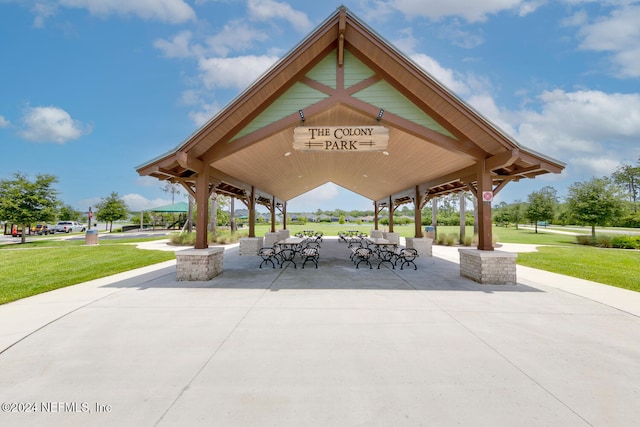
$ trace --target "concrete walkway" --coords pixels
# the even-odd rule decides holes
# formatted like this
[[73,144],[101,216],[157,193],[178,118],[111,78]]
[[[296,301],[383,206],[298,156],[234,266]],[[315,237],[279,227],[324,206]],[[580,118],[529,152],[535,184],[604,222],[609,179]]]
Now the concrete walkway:
[[[238,256],[237,246],[225,251],[224,274],[208,282],[176,282],[174,261],[66,288],[0,306],[0,426],[67,426],[71,425],[166,426],[452,426],[635,426],[640,416],[640,294],[518,266],[518,286],[480,285],[459,276],[456,248],[434,247],[434,257],[419,257],[417,270],[355,269],[348,259],[348,248],[331,238],[322,244],[319,268],[258,268],[259,258]],[[530,249],[505,245],[502,250]]]

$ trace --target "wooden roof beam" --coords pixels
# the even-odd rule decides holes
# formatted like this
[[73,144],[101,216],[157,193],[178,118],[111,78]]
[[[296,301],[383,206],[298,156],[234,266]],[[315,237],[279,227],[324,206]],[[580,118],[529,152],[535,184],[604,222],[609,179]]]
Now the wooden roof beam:
[[176,153],[175,157],[178,164],[185,169],[193,171],[197,173],[202,173],[204,170],[204,164],[202,161],[191,156],[187,153],[183,151]]
[[[385,111],[382,125],[386,123],[403,131],[419,138],[424,139],[442,148],[452,152],[465,154],[474,159],[488,158],[489,154],[476,145],[469,141],[459,141],[428,128],[424,127],[402,117],[389,112]],[[375,106],[351,97],[343,97],[342,103],[351,107],[368,115],[377,116],[380,110],[380,106]]]
[[509,167],[510,166],[519,159],[520,153],[519,149],[513,149],[497,155],[496,155],[485,160],[485,164],[484,165],[485,171],[491,172],[497,169]]

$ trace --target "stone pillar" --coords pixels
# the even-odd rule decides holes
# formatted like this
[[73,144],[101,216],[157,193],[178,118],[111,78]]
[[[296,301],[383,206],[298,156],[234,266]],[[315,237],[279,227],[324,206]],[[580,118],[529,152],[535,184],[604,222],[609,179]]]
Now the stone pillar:
[[273,247],[273,246],[277,241],[281,240],[281,236],[279,232],[267,232],[265,234],[263,243],[264,247]]
[[384,232],[382,237],[388,240],[393,243],[398,244],[400,243],[400,235],[399,233],[391,232]]
[[369,234],[371,238],[383,238],[383,232],[380,230],[372,229],[371,231],[370,229],[370,234]]
[[433,239],[429,238],[416,238],[406,237],[406,248],[413,248],[417,250],[419,256],[423,256],[432,257],[432,245]]
[[263,247],[263,237],[248,237],[244,238],[239,238],[239,256],[257,256],[259,249]]
[[517,283],[516,270],[516,262],[517,254],[508,252],[498,251],[486,251],[474,249],[459,248],[460,260],[460,275],[468,278],[481,284],[514,285]]
[[280,231],[279,229],[280,239],[281,240],[291,237],[290,236],[290,230],[288,229],[281,229]]
[[223,269],[223,257],[224,249],[219,247],[213,247],[205,249],[190,249],[176,252],[176,280],[181,281],[208,281],[222,273]]

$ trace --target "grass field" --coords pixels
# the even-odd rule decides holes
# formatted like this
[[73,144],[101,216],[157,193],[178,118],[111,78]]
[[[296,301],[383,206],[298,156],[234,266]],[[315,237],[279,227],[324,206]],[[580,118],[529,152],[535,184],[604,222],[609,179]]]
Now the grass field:
[[90,280],[176,258],[173,252],[142,250],[135,247],[130,239],[121,242],[100,244],[96,246],[84,246],[84,241],[64,241],[42,240],[22,245],[0,245],[0,304]]
[[[72,241],[40,238],[24,245],[10,244],[0,245],[0,304],[48,291],[175,258],[174,252],[141,250],[130,244],[151,239],[131,239],[105,240],[96,246],[85,246],[83,239]],[[493,229],[494,241],[505,243],[520,243],[540,245],[537,252],[518,254],[518,264],[554,272],[640,292],[640,251],[595,248],[577,245],[575,236],[545,232],[542,228],[538,234],[531,230],[497,227]],[[293,235],[299,231],[310,229],[321,231],[328,236],[336,236],[340,231],[354,230],[369,233],[373,224],[353,225],[321,224],[291,225],[287,227]],[[413,237],[414,225],[394,226],[394,231],[405,237]],[[439,226],[438,233],[459,234],[459,227]],[[262,236],[271,229],[268,225],[256,225],[256,236]],[[473,235],[472,227],[467,227],[466,234]]]

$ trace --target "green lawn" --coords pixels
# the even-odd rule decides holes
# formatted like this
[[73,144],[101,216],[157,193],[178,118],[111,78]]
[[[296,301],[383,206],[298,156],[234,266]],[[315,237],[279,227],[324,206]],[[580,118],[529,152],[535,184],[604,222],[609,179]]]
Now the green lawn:
[[596,248],[578,245],[571,246],[560,246],[538,247],[539,252],[529,253],[518,253],[517,264],[584,279],[640,292],[640,251],[634,250]]
[[128,239],[120,241],[105,243],[95,246],[84,246],[84,241],[61,241],[43,240],[23,245],[12,244],[0,246],[0,276],[2,280],[0,284],[0,304],[48,291],[168,260],[176,258],[173,252],[144,250],[138,249]]
[[[631,290],[640,291],[640,250],[609,249],[578,245],[575,236],[540,231],[537,235],[533,230],[509,228],[494,228],[493,233],[496,241],[506,243],[524,243],[541,245],[536,252],[518,253],[517,263],[521,265],[584,279]],[[607,231],[599,231],[605,235]]]
[[[24,245],[14,244],[0,245],[0,304],[48,291],[175,258],[174,252],[140,250],[130,243],[153,239],[132,239],[102,240],[98,246],[84,246],[84,240],[67,241],[42,238]],[[534,231],[525,229],[495,227],[493,231],[495,241],[505,243],[523,243],[541,245],[538,252],[518,254],[519,264],[632,290],[640,292],[640,251],[595,248],[577,245],[574,236]],[[354,230],[369,233],[373,224],[347,225],[320,223],[303,225],[289,225],[288,229],[294,234],[299,231],[310,229],[321,231],[328,236],[336,236],[340,231]],[[394,226],[394,231],[405,237],[413,237],[414,225]],[[459,234],[459,227],[449,227],[439,226],[437,232]],[[271,229],[269,225],[256,225],[256,236],[262,236]],[[473,235],[473,227],[467,227],[467,235]]]

